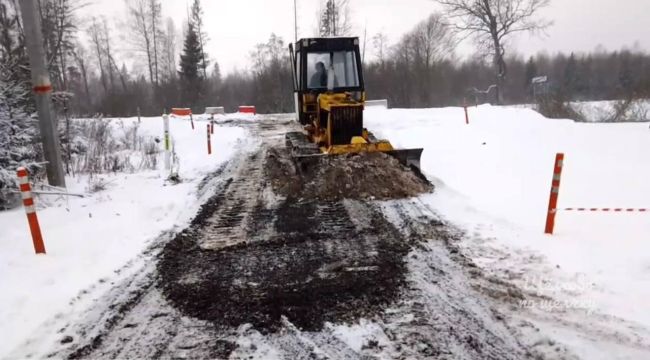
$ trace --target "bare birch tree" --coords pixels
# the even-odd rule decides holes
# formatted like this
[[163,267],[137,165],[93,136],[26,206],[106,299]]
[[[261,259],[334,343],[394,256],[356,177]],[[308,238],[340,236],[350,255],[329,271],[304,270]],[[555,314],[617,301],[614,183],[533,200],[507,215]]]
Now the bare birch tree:
[[88,71],[88,56],[85,47],[79,42],[77,42],[74,47],[74,49],[71,54],[76,64],[79,69],[81,77],[83,82],[86,101],[90,102],[91,98],[89,86]]
[[162,42],[162,71],[163,69],[162,78],[163,82],[175,78],[177,74],[176,66],[177,62],[178,42],[177,36],[178,36],[176,27],[172,18],[167,18],[166,23],[166,29],[163,35]]
[[539,10],[548,5],[549,0],[434,0],[444,6],[449,16],[457,21],[455,25],[458,30],[468,36],[474,36],[479,45],[485,46],[492,58],[497,84],[497,102],[502,103],[502,91],[504,82],[507,75],[507,66],[505,60],[506,49],[504,44],[511,34],[522,32],[533,32],[543,30],[551,23],[536,17]]
[[153,64],[155,84],[157,87],[159,84],[159,44],[161,40],[162,36],[161,34],[162,30],[160,24],[161,19],[162,15],[162,8],[161,4],[159,0],[149,0],[149,12],[150,28],[153,50]]
[[130,37],[137,51],[145,55],[151,84],[155,84],[154,55],[153,37],[150,30],[151,28],[149,18],[149,0],[126,0],[128,16],[128,24],[131,31],[136,36]]
[[348,36],[352,29],[349,7],[349,0],[326,0],[323,8],[319,14],[319,30],[320,36],[326,37],[329,36]]
[[98,68],[100,73],[100,78],[102,86],[105,92],[108,92],[108,86],[106,78],[105,69],[106,60],[105,59],[105,53],[103,50],[104,41],[103,38],[103,29],[101,24],[93,17],[90,25],[87,32],[89,36],[91,44],[93,48],[94,55],[96,56],[98,64]]

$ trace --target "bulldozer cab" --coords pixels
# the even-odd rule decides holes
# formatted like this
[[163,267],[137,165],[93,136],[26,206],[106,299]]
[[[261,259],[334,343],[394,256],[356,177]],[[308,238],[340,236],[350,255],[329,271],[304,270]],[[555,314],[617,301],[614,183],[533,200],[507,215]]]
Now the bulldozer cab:
[[350,93],[355,100],[362,102],[364,95],[364,87],[359,46],[359,39],[355,37],[348,38],[307,38],[290,45],[290,52],[293,74],[296,111],[301,124],[308,124],[316,114],[318,108],[316,103],[318,95],[324,93]]

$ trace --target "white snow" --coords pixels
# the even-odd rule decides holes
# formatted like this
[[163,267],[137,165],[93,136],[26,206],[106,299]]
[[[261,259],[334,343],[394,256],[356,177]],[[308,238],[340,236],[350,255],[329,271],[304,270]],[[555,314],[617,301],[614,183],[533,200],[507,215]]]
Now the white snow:
[[[246,131],[240,127],[216,127],[212,139],[213,154],[207,155],[206,122],[195,120],[196,129],[192,130],[188,119],[171,118],[171,134],[180,163],[179,174],[183,182],[175,186],[166,181],[168,172],[161,169],[134,173],[120,173],[102,176],[108,182],[108,188],[85,198],[55,199],[37,199],[38,215],[48,255],[35,256],[24,210],[20,208],[0,213],[0,326],[0,358],[9,353],[43,323],[66,311],[69,302],[81,291],[88,288],[100,279],[105,279],[144,250],[148,244],[164,232],[181,229],[189,222],[203,201],[197,189],[199,182],[231,157],[238,148],[249,144],[244,140]],[[163,125],[162,118],[142,118],[140,134],[162,137]],[[86,193],[88,182],[86,175],[67,179],[69,192]],[[138,120],[131,118],[121,120],[128,125]],[[162,152],[158,160],[159,168],[163,166]]]
[[[607,124],[579,123],[568,120],[549,120],[528,108],[484,106],[469,108],[470,124],[466,125],[462,108],[403,110],[366,109],[365,124],[372,132],[401,148],[423,147],[422,169],[436,186],[436,193],[422,197],[423,201],[466,232],[466,249],[481,267],[517,283],[526,290],[550,296],[563,302],[557,310],[610,315],[650,329],[650,213],[558,213],[554,236],[543,235],[555,155],[560,151],[566,155],[559,197],[559,207],[599,207],[650,208],[650,131],[647,123]],[[546,311],[557,304],[530,304]],[[612,358],[610,352],[599,356]]]

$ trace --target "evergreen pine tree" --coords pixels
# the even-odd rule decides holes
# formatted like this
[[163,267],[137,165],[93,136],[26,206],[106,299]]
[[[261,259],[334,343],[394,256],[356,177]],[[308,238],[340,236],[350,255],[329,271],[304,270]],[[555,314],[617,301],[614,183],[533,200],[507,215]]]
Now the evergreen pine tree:
[[4,64],[0,64],[0,209],[12,204],[16,197],[5,190],[17,190],[16,169],[21,166],[28,167],[32,172],[39,168],[35,161],[39,156],[38,147],[36,143],[37,131],[36,123],[27,113],[24,105],[27,101],[29,93],[26,83],[12,79],[12,71]]
[[533,58],[531,56],[526,64],[525,71],[525,81],[524,88],[527,92],[531,89],[532,85],[531,86],[532,79],[538,76],[538,73],[537,66]]
[[578,83],[578,79],[577,62],[574,53],[571,53],[564,70],[564,81],[563,85],[564,93],[568,100],[573,100],[577,89]]
[[189,23],[184,45],[183,52],[180,57],[180,69],[179,73],[181,81],[181,98],[186,106],[193,106],[199,103],[202,95],[202,80],[199,74],[201,70],[202,54],[199,41],[198,36],[193,24]]
[[619,71],[618,75],[619,85],[622,91],[622,95],[626,98],[631,98],[634,92],[634,76],[632,75],[632,71],[630,61],[630,53],[622,53],[619,64]]
[[199,67],[202,71],[203,78],[207,78],[207,69],[209,62],[207,58],[208,56],[205,52],[205,45],[208,40],[207,34],[205,33],[203,23],[203,10],[201,5],[200,0],[194,0],[191,9],[191,21],[194,26],[194,29],[196,33],[201,53],[201,61]]

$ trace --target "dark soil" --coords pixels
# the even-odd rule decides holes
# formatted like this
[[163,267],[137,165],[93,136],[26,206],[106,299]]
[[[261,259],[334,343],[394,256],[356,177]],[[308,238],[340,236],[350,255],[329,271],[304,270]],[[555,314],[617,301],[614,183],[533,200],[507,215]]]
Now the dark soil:
[[[386,220],[374,213],[367,229],[357,229],[341,203],[321,204],[304,202],[283,204],[276,214],[275,227],[276,235],[263,242],[227,248],[217,251],[200,249],[195,240],[197,229],[184,232],[168,245],[159,267],[163,280],[164,292],[173,303],[187,314],[197,318],[235,327],[245,323],[252,323],[256,328],[274,330],[278,326],[282,315],[301,328],[308,330],[319,330],[325,321],[349,321],[379,311],[397,297],[403,278],[404,270],[403,259],[409,245],[400,242],[397,232]],[[206,207],[219,206],[214,202],[209,202]]]
[[[249,215],[238,226],[245,228],[247,239],[235,245],[215,250],[201,248],[199,239],[213,223],[211,216],[225,206],[240,203],[232,197],[242,196],[236,186],[248,186],[239,178],[225,182],[222,191],[205,204],[190,228],[180,234],[166,246],[159,264],[163,292],[171,303],[188,315],[223,326],[236,327],[249,322],[262,331],[276,331],[282,316],[304,330],[319,330],[325,322],[352,321],[378,313],[397,298],[404,283],[405,268],[403,259],[410,247],[374,204],[359,201],[339,199],[346,194],[354,194],[355,183],[345,191],[339,192],[335,186],[321,186],[316,192],[319,196],[308,198],[302,195],[314,193],[316,183],[298,175],[287,157],[275,151],[259,161],[265,164],[264,179],[246,179],[250,182],[270,183],[278,193],[290,195],[271,207],[264,203],[262,194],[247,194],[261,199],[252,208],[238,210]],[[409,195],[415,187],[418,191],[428,188],[421,182],[408,189],[393,189],[389,192],[358,192],[356,197]],[[379,175],[369,176],[367,172],[361,179],[380,179]],[[387,159],[371,159],[366,164],[374,164]],[[323,174],[333,176],[336,171],[328,170]],[[327,191],[334,191],[333,196],[325,196]],[[331,180],[323,176],[326,183]]]
[[305,198],[314,198],[322,200],[357,199],[365,200],[369,199],[386,200],[413,197],[433,190],[433,185],[421,177],[421,175],[402,165],[398,160],[391,156],[383,153],[366,153],[321,157],[311,160],[308,166],[304,166],[298,171],[291,158],[289,151],[284,148],[274,148],[269,150],[265,164],[267,172],[272,181],[275,191],[286,196],[297,196]]

